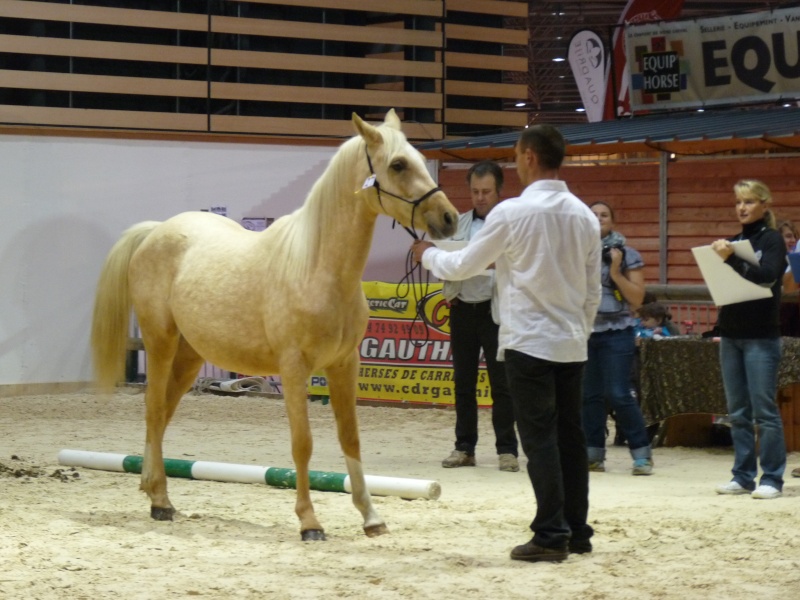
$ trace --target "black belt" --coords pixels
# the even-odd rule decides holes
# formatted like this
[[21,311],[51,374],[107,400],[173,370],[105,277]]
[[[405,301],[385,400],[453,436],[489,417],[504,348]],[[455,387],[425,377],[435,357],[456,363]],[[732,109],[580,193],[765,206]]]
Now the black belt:
[[492,301],[488,300],[479,302],[469,302],[462,300],[458,298],[453,299],[449,301],[450,306],[462,305],[466,305],[477,306],[489,303]]

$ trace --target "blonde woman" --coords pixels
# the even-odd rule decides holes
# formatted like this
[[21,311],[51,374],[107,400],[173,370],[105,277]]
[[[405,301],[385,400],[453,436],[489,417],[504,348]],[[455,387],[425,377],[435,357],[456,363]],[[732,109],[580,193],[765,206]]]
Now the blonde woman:
[[[745,280],[770,288],[772,293],[769,298],[731,304],[719,308],[721,370],[731,424],[734,453],[733,477],[731,481],[716,488],[717,493],[731,495],[748,494],[757,499],[773,499],[782,495],[783,479],[786,463],[786,453],[782,422],[776,400],[778,368],[781,356],[781,343],[779,321],[782,281],[786,266],[786,245],[781,234],[776,228],[775,218],[770,208],[772,198],[767,186],[758,180],[741,180],[734,186],[736,215],[742,226],[742,232],[733,238],[714,241],[711,248]],[[735,256],[731,241],[749,240],[759,260],[755,265]],[[763,474],[756,488],[759,462]],[[756,424],[759,432],[757,448],[755,433]]]

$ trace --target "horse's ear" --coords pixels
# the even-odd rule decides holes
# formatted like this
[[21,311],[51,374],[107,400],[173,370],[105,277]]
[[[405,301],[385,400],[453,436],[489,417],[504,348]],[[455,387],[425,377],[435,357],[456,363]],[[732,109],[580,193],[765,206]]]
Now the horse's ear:
[[401,130],[401,122],[399,118],[396,113],[394,107],[387,112],[385,117],[384,124],[392,128],[397,130]]
[[364,121],[354,112],[352,114],[352,121],[358,133],[366,142],[369,146],[373,146],[382,143],[383,139],[376,127],[369,124]]

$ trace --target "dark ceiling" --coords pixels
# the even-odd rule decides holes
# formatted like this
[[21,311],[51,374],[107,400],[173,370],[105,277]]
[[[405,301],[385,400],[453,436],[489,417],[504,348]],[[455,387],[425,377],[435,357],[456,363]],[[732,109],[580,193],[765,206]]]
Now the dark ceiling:
[[[589,28],[593,29],[610,44],[609,40],[623,10],[627,4],[627,0],[575,0],[550,1],[530,0],[528,26],[530,34],[528,52],[530,66],[527,81],[529,92],[529,107],[518,109],[529,112],[529,122],[573,123],[587,121],[584,113],[575,110],[583,106],[568,61],[554,62],[556,56],[565,57],[568,43],[572,35],[580,29]],[[737,0],[685,0],[681,18],[695,18],[758,11],[799,4],[796,2]],[[512,81],[519,84],[524,76],[520,75]],[[508,108],[514,110],[512,102]]]

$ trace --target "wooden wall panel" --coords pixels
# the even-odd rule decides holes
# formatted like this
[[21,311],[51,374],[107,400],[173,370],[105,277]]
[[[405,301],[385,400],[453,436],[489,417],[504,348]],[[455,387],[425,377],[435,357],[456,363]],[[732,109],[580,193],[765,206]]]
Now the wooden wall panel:
[[[389,3],[377,2],[371,2],[369,6],[370,10],[375,12],[396,13],[425,16],[442,16],[443,10],[442,3],[435,0],[393,0]],[[255,4],[271,4],[285,6],[296,6],[361,11],[365,9],[364,0],[245,0]]]
[[[349,129],[350,110],[361,106],[364,117],[373,119],[392,107],[425,127],[411,129],[452,135],[517,128],[526,124],[526,114],[506,108],[527,95],[527,85],[519,84],[509,73],[527,73],[527,4],[502,0],[456,0],[447,8],[460,16],[448,22],[444,0],[403,0],[364,3],[357,0],[234,0],[207,4],[210,14],[179,11],[201,9],[205,3],[177,6],[176,10],[148,10],[147,2],[131,8],[26,0],[1,0],[0,7],[0,53],[10,54],[13,73],[0,75],[0,111],[19,119],[9,125],[35,124],[36,106],[52,107],[48,119],[65,114],[64,127],[113,110],[150,112],[205,113],[206,123],[236,123],[236,117],[255,118],[260,125],[257,134],[300,135],[338,128],[313,122],[341,119]],[[292,131],[281,125],[273,131],[260,129],[284,117],[286,123],[309,123]],[[194,119],[175,116],[168,130]],[[445,85],[448,65],[454,69],[452,87]],[[447,40],[462,51],[445,51]],[[69,109],[89,111],[67,117]],[[107,120],[86,126],[105,127]],[[160,115],[147,122],[163,123]],[[470,72],[481,73],[471,80]]]
[[448,10],[474,13],[499,15],[511,17],[523,18],[527,17],[528,11],[527,2],[512,2],[497,0],[447,0],[447,6]]
[[738,233],[741,228],[735,216],[735,198],[732,187],[738,180],[744,178],[757,178],[767,184],[773,193],[773,210],[778,220],[789,219],[800,224],[800,159],[784,157],[728,159],[712,157],[704,160],[687,160],[668,163],[668,283],[703,284],[702,277],[691,253],[691,248],[710,243],[716,239],[730,237]]

